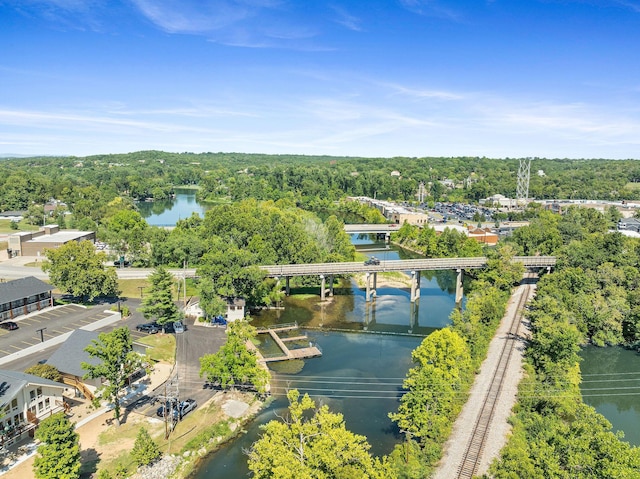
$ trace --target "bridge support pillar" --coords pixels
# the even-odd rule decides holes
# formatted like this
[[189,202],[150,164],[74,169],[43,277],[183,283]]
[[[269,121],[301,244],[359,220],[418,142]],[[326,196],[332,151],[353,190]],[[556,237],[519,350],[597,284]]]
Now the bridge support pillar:
[[331,275],[329,277],[329,296],[332,297],[333,297],[334,293],[334,277],[335,276]]
[[324,275],[320,275],[321,283],[321,301],[325,301],[326,287],[326,280]]
[[374,272],[373,275],[373,285],[371,293],[373,298],[377,297],[377,272]]
[[420,271],[411,271],[411,291],[410,302],[416,301],[420,296],[420,291],[419,287],[420,281]]
[[457,269],[456,287],[456,291],[455,300],[456,304],[461,302],[463,297],[464,292],[463,289],[463,281],[462,283],[463,275],[464,271],[461,269]]
[[286,296],[289,296],[290,294],[290,277],[286,275],[285,280],[286,280],[285,285],[285,292]]
[[416,326],[418,326],[419,306],[420,300],[410,303],[410,321],[408,333],[412,334]]
[[385,243],[389,244],[390,242],[390,233],[385,233]]
[[365,275],[365,287],[366,285],[365,294],[365,302],[369,302],[370,301],[372,296],[372,292],[371,283],[372,273],[368,272]]

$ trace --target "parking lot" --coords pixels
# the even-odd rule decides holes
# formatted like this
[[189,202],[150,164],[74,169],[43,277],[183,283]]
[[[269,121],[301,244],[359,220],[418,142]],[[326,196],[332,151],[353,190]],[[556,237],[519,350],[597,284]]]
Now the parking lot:
[[108,304],[101,307],[86,308],[80,305],[71,304],[47,309],[43,311],[14,319],[20,328],[12,331],[0,330],[0,358],[4,357],[53,338],[80,328],[110,316],[105,310],[111,308]]

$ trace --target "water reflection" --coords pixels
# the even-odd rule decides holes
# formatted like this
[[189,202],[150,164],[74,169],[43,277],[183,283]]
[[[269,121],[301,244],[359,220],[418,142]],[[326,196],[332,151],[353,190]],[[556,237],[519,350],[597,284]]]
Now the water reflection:
[[581,364],[582,377],[581,390],[584,401],[606,417],[612,424],[614,431],[619,430],[625,432],[625,440],[636,446],[640,446],[640,354],[633,350],[625,349],[621,347],[609,347],[601,348],[590,346],[583,349],[580,354],[583,360]]
[[197,213],[203,218],[206,210],[204,206],[199,204],[196,199],[195,190],[189,189],[175,189],[175,199],[171,198],[150,202],[143,202],[137,203],[137,207],[142,217],[146,220],[149,225],[156,226],[174,226],[181,219],[189,218],[193,213]]

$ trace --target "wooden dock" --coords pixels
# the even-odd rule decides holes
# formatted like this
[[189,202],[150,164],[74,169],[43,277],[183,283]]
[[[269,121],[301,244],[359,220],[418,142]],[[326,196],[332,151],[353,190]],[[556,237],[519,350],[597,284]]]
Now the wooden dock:
[[283,353],[276,356],[264,357],[252,343],[247,345],[248,348],[255,351],[259,361],[264,362],[271,362],[288,360],[293,359],[301,359],[322,356],[322,351],[315,345],[310,342],[308,347],[292,349],[288,348],[285,342],[298,341],[307,341],[308,337],[304,335],[282,338],[281,339],[277,332],[289,331],[298,329],[298,325],[294,323],[291,324],[281,325],[270,328],[259,328],[256,332],[264,334],[269,334]]

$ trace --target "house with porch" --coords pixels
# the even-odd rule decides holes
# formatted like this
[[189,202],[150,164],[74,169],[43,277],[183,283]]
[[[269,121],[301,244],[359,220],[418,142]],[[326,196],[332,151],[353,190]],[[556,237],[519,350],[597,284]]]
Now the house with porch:
[[27,437],[32,437],[40,421],[53,414],[64,410],[63,393],[67,387],[63,384],[59,383],[33,375],[9,370],[0,370],[0,446],[6,446],[18,442]]

